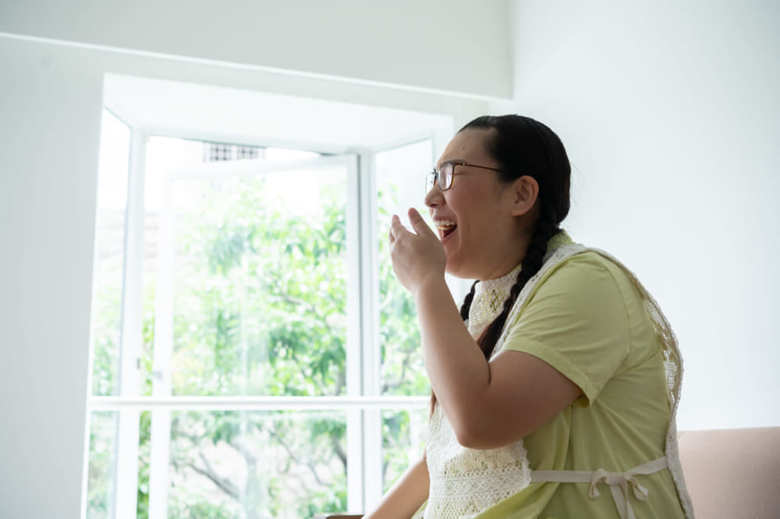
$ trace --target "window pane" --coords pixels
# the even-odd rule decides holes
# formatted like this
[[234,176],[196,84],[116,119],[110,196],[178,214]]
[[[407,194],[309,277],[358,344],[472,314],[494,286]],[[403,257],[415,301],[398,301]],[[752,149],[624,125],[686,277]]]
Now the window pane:
[[432,166],[432,147],[430,140],[421,142],[376,154],[377,217],[377,234],[379,238],[379,282],[381,370],[382,376],[381,386],[383,394],[400,395],[424,395],[429,393],[429,385],[423,365],[419,330],[413,298],[396,279],[392,267],[387,236],[392,214],[398,214],[405,226],[410,229],[407,213],[409,207],[416,207],[428,224],[433,226],[424,203],[425,175]]
[[172,413],[168,497],[168,518],[196,517],[233,518],[309,518],[319,514],[346,511],[346,475],[345,414],[337,412],[176,412]]
[[172,360],[173,388],[175,394],[219,394],[334,395],[344,392],[344,363],[346,332],[345,172],[332,170],[326,174],[297,172],[295,181],[307,187],[304,194],[283,175],[270,175],[265,177],[178,181],[174,190],[176,252],[174,282],[174,356]]
[[90,519],[106,518],[113,517],[113,485],[116,460],[115,456],[116,446],[118,412],[93,412],[90,417],[89,457],[88,470],[86,517]]
[[114,395],[118,393],[118,365],[120,341],[124,256],[125,224],[127,199],[130,133],[129,128],[104,109],[102,120],[98,179],[94,261],[93,266],[93,294],[91,316],[91,346],[93,354],[92,394],[97,395]]
[[382,412],[382,448],[383,470],[383,492],[387,492],[401,475],[408,469],[410,465],[419,461],[424,452],[428,430],[428,408],[405,411],[387,410]]
[[[158,251],[174,247],[173,270],[160,270],[159,256],[145,268],[145,353],[146,393],[151,392],[154,371],[152,345],[165,339],[155,336],[155,319],[167,318],[159,305],[158,294],[168,289],[172,299],[172,352],[166,369],[170,370],[173,395],[336,395],[345,393],[345,346],[347,331],[346,300],[346,167],[339,165],[256,174],[220,162],[218,170],[200,168],[191,175],[186,165],[203,154],[171,139],[155,139],[150,143],[147,188],[164,193],[166,175],[176,169],[179,176],[170,182],[170,204],[174,220],[169,244],[159,242],[149,246]],[[257,163],[283,164],[292,160],[317,159],[312,153],[272,149],[275,161],[258,157]],[[148,199],[157,201],[146,208],[162,215],[166,197],[147,192]],[[160,217],[147,215],[149,223]],[[175,165],[177,159],[185,163],[185,167]],[[181,159],[169,158],[178,153]]]

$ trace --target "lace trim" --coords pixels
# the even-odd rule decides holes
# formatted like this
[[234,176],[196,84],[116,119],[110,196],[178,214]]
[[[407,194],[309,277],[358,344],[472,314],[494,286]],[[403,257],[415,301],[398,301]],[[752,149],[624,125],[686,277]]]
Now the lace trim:
[[522,440],[501,448],[481,450],[467,448],[460,445],[449,422],[440,407],[436,406],[431,421],[431,436],[426,454],[429,472],[431,474],[428,501],[423,518],[430,519],[471,518],[501,501],[510,497],[529,485],[531,481],[531,472]]
[[476,284],[474,297],[469,312],[467,326],[472,336],[478,337],[484,329],[502,310],[504,302],[509,296],[511,289],[517,278],[518,274],[521,270],[523,264],[519,264],[507,274],[497,279],[480,281]]

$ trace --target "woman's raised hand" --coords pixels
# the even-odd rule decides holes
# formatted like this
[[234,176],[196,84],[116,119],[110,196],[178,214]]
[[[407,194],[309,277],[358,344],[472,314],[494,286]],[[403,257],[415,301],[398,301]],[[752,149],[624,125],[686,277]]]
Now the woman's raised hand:
[[389,239],[391,246],[391,255],[394,271],[401,284],[414,295],[429,280],[443,280],[446,266],[446,257],[443,246],[438,237],[426,223],[416,209],[411,208],[408,213],[410,222],[416,234],[405,228],[397,215],[393,215],[389,233]]

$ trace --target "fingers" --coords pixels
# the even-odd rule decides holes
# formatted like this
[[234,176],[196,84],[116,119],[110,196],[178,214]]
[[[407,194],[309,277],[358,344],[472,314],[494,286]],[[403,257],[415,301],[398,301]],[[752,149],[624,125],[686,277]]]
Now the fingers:
[[392,241],[396,241],[405,234],[411,234],[403,225],[397,215],[393,215],[391,222],[390,231]]
[[395,222],[395,216],[391,219],[391,224],[389,228],[388,233],[389,242],[391,246],[394,246],[396,241],[396,236],[398,232],[394,226]]
[[[437,234],[430,228],[416,209],[410,208],[408,214],[413,228],[417,235],[427,236],[438,239]],[[388,237],[391,244],[393,244],[400,238],[406,235],[412,236],[416,235],[404,227],[397,215],[393,215],[391,221]]]
[[423,219],[421,214],[414,208],[410,208],[408,212],[409,218],[413,228],[420,235],[427,235],[438,239],[438,237]]

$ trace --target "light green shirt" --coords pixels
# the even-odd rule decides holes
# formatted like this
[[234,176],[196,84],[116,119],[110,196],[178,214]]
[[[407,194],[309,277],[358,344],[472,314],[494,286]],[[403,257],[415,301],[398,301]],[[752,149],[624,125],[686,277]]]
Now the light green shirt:
[[[544,275],[526,300],[517,318],[507,324],[507,338],[503,349],[526,352],[545,361],[580,387],[584,395],[546,424],[523,439],[532,470],[594,470],[602,468],[610,472],[622,472],[664,455],[665,440],[671,411],[667,401],[665,376],[660,340],[656,335],[639,293],[621,268],[597,253],[588,251],[571,257]],[[477,518],[558,519],[579,518],[618,519],[618,514],[607,485],[599,486],[600,497],[588,498],[589,483],[562,483],[535,483],[480,514]],[[655,474],[636,477],[650,492],[647,501],[641,502],[629,496],[638,519],[662,518],[667,519],[684,518],[683,513],[670,472],[665,469]],[[572,243],[568,235],[560,232],[549,244]]]

